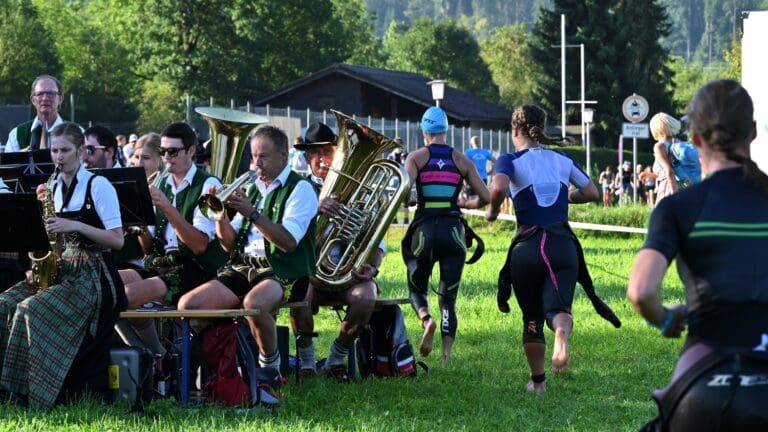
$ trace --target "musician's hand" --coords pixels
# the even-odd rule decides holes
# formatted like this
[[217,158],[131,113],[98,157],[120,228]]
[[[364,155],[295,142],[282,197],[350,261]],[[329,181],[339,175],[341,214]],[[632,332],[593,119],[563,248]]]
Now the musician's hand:
[[336,199],[327,197],[320,200],[319,205],[319,213],[327,215],[332,217],[337,215],[340,209],[340,205]]
[[379,271],[375,266],[368,264],[363,264],[357,271],[353,270],[351,273],[353,283],[359,283],[371,281],[375,277],[378,275]]
[[41,183],[43,184],[38,185],[36,189],[36,193],[38,201],[39,200],[44,200],[47,190],[47,184],[45,183]]
[[247,219],[255,209],[248,198],[239,191],[235,191],[226,199],[224,203],[226,206],[235,210],[242,215]]
[[207,193],[211,195],[217,195],[215,194],[219,191],[218,190],[216,186],[212,186],[208,189]]
[[499,208],[494,208],[491,206],[489,206],[486,211],[485,218],[488,221],[495,221],[498,217],[500,210]]
[[153,186],[149,186],[149,190],[153,205],[165,213],[173,206],[165,194],[157,188]]
[[687,317],[688,313],[687,308],[683,303],[669,307],[673,314],[673,318],[672,322],[667,329],[662,335],[667,338],[679,338],[685,329],[687,322]]
[[57,233],[63,233],[78,232],[83,223],[65,218],[55,217],[51,217],[46,222],[46,230],[50,232]]

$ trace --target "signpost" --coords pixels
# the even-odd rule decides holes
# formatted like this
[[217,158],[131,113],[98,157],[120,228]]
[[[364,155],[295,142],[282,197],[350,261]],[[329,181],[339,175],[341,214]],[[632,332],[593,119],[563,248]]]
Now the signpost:
[[625,137],[631,137],[633,141],[633,162],[632,166],[633,176],[633,202],[637,204],[637,172],[636,168],[637,164],[637,138],[641,138],[645,139],[649,138],[647,123],[641,123],[647,116],[649,112],[649,106],[647,100],[643,97],[634,93],[626,98],[622,104],[622,112],[624,116],[630,123],[623,123],[622,134]]

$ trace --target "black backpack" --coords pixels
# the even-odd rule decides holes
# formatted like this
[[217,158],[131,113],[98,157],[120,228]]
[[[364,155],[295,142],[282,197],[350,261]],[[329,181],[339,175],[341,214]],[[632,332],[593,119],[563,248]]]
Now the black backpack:
[[421,362],[416,362],[413,349],[409,341],[401,309],[396,305],[387,305],[378,310],[374,311],[368,325],[360,333],[359,338],[356,342],[356,350],[359,372],[364,379],[370,376],[397,377],[415,377],[417,372],[416,365],[420,365],[427,372],[427,366]]

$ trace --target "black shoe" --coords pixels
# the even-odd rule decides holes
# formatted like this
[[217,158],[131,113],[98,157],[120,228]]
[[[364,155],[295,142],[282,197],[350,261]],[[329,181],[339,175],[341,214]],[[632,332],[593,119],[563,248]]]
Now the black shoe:
[[344,383],[348,383],[350,380],[348,372],[348,368],[342,364],[334,365],[328,367],[325,372],[326,376],[339,382]]
[[317,376],[317,373],[315,369],[307,368],[303,368],[299,370],[298,376],[301,381],[313,378]]

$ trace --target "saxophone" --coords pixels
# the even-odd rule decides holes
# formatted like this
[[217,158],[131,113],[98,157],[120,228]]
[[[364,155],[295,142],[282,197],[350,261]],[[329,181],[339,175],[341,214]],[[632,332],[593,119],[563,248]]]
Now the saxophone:
[[[50,246],[50,250],[29,252],[28,255],[32,263],[32,273],[31,284],[34,289],[39,290],[44,290],[59,282],[59,258],[61,251],[57,233],[47,232]],[[53,173],[48,180],[43,205],[42,218],[44,225],[49,218],[55,217],[55,211],[53,195],[53,187],[60,170],[60,166],[56,165]]]

